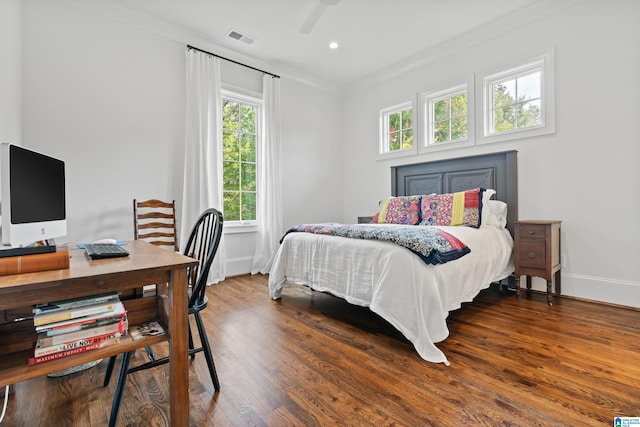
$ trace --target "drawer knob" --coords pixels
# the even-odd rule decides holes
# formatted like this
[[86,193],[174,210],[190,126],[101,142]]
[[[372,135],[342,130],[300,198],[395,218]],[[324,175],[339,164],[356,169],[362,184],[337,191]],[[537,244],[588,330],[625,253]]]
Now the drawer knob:
[[530,252],[528,255],[529,258],[535,258],[536,255],[535,252]]
[[532,230],[530,230],[529,233],[529,235],[533,235],[536,233]]

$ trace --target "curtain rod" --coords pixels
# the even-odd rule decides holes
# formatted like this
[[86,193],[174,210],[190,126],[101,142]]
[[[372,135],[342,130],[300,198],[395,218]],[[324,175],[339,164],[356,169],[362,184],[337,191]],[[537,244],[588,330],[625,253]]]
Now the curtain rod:
[[237,61],[206,51],[190,45],[187,45],[187,48],[201,52],[221,59],[259,72],[272,76],[274,78],[280,78],[280,76],[260,69],[251,66],[246,64],[241,63]]

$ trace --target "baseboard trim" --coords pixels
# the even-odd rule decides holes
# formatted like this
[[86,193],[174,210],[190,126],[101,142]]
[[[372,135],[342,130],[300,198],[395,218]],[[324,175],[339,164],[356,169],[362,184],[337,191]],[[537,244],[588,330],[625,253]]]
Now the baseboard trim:
[[[607,278],[574,274],[567,274],[563,272],[561,275],[562,284],[561,289],[562,297],[591,302],[596,302],[613,306],[627,308],[640,309],[640,282],[629,281]],[[534,282],[534,290],[538,292],[545,292],[546,284],[544,280],[537,278],[533,278]]]

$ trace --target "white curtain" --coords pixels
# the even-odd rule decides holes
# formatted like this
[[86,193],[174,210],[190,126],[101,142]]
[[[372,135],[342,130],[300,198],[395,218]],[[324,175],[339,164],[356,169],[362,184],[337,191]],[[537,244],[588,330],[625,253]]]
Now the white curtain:
[[280,79],[264,74],[263,79],[263,102],[264,106],[261,123],[262,129],[258,150],[258,162],[257,217],[259,228],[251,271],[252,274],[261,273],[265,274],[270,271],[273,257],[279,245],[279,240],[282,236],[283,230],[280,161]]
[[[222,163],[221,152],[218,148],[218,141],[221,136],[221,102],[220,59],[189,48],[186,52],[186,104],[185,155],[180,237],[181,246],[186,245],[190,231],[201,213],[208,208],[215,208],[222,211]],[[216,283],[225,279],[225,250],[223,237],[210,272],[209,283]]]

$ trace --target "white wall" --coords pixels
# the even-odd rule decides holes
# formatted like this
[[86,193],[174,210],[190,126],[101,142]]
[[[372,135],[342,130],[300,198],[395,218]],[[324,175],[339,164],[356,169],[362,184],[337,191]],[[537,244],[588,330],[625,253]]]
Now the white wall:
[[283,133],[282,131],[283,220],[285,228],[301,223],[328,222],[340,222],[343,218],[342,192],[343,184],[343,165],[341,132],[342,126],[342,115],[341,100],[334,95],[319,91],[306,85],[285,79],[281,85],[282,103],[281,108]]
[[[637,48],[640,31],[636,21],[640,13],[640,3],[630,0],[603,1],[587,0],[551,15],[529,20],[511,31],[482,39],[483,33],[471,34],[446,47],[454,53],[431,52],[433,59],[386,79],[378,75],[371,78],[369,86],[352,87],[344,102],[344,116],[350,118],[344,124],[345,159],[360,159],[345,162],[345,220],[352,220],[359,215],[374,214],[379,200],[390,195],[390,165],[515,149],[518,150],[519,219],[562,219],[562,252],[567,262],[562,274],[563,294],[640,307],[640,267],[638,262],[640,231],[635,219],[640,209],[640,197],[634,187],[640,180],[640,146],[635,135],[637,119],[640,115],[639,90],[635,81],[640,73],[640,52]],[[460,76],[492,70],[504,65],[517,65],[518,60],[555,47],[556,107],[556,133],[550,136],[450,150],[387,161],[376,161],[378,138],[378,111],[397,102],[399,98],[413,99],[421,89]],[[537,280],[533,285],[542,290],[542,282]]]
[[21,75],[21,13],[20,0],[3,0],[0,4],[0,55],[1,59],[0,64],[0,142],[5,142],[19,144],[21,140],[21,93],[20,89]]
[[[58,0],[24,0],[22,4],[22,61],[23,115],[22,128],[24,145],[65,160],[68,174],[68,236],[58,242],[85,242],[104,237],[132,239],[132,199],[160,198],[181,201],[184,129],[185,79],[185,42],[144,29],[137,28],[117,19],[96,13],[70,2]],[[321,90],[282,78],[282,101],[284,205],[285,226],[309,217],[330,220],[341,220],[343,208],[342,203],[324,203],[342,192],[342,168],[340,131],[340,98]],[[249,272],[255,246],[255,233],[235,233],[224,236],[227,255],[227,276]],[[262,74],[224,61],[221,66],[223,86],[258,93],[262,91]],[[19,51],[19,37],[8,47],[9,51]],[[89,178],[92,172],[103,173],[112,177]],[[3,84],[12,85],[12,80],[2,78]]]
[[179,44],[89,13],[63,2],[25,1],[23,5],[23,145],[65,160],[67,175],[68,236],[62,242],[85,242],[104,237],[123,239],[132,239],[132,199],[160,198],[169,199],[178,197],[181,156],[179,145],[184,133],[184,47]]

